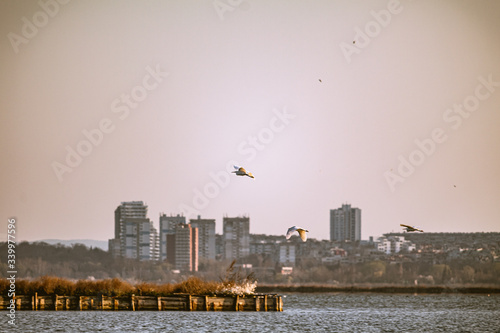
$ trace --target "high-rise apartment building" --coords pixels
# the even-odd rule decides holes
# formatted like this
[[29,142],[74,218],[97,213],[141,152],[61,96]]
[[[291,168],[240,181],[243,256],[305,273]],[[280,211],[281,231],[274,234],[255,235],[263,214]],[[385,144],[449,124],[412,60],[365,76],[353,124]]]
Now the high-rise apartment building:
[[121,256],[127,258],[143,260],[158,260],[158,234],[152,223],[147,216],[147,206],[141,201],[134,201],[130,202],[123,202],[115,209],[115,238],[109,240],[109,251],[115,256]]
[[204,259],[215,260],[216,256],[216,247],[215,243],[216,239],[216,224],[215,219],[201,219],[199,215],[198,218],[190,220],[190,225],[195,228],[198,228],[198,259]]
[[[179,224],[186,224],[186,218],[180,215],[172,216],[173,215],[168,216],[165,214],[161,214],[159,220],[159,244],[160,248],[159,253],[159,259],[162,261],[170,259],[169,261],[173,261],[175,257],[175,243],[169,242],[169,235],[175,235],[176,226]],[[169,248],[171,253],[169,255],[168,253]]]
[[250,253],[249,245],[250,241],[249,228],[249,217],[223,217],[223,234],[224,254],[224,258],[236,260],[248,256]]
[[120,253],[122,257],[143,260],[152,260],[152,254],[154,251],[154,245],[151,241],[151,233],[154,228],[151,221],[147,218],[125,218],[121,224],[122,232],[120,236]]
[[341,208],[330,210],[330,241],[361,241],[361,210],[358,208],[351,208],[351,204],[343,204]]
[[122,202],[121,205],[116,208],[115,213],[115,239],[119,239],[121,230],[120,223],[126,218],[147,218],[147,211],[148,207],[141,201],[133,201],[129,202]]
[[175,258],[174,267],[179,270],[184,271],[198,271],[198,229],[193,227],[188,224],[178,224],[175,229]]

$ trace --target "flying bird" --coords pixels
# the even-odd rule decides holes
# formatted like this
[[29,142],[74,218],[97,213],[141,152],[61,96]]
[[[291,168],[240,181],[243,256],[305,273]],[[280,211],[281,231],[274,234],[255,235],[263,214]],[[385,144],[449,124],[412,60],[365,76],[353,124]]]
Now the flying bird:
[[424,232],[423,230],[419,229],[414,226],[404,225],[406,224],[401,224],[399,225],[405,228],[405,231],[410,232],[416,232],[414,231]]
[[234,168],[237,170],[232,172],[233,173],[234,173],[238,176],[247,176],[251,178],[254,178],[253,174],[246,171],[243,167],[239,167],[235,165]]
[[307,240],[307,236],[306,232],[308,232],[310,231],[294,226],[288,229],[286,235],[286,239],[289,239],[295,231],[297,231],[299,235],[303,242],[304,242]]

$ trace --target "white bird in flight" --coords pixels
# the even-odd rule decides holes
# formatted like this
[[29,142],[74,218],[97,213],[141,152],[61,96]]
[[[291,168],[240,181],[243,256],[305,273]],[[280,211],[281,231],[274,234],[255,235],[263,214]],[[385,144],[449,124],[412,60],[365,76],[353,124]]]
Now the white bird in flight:
[[296,230],[300,236],[300,237],[304,243],[307,239],[307,234],[305,233],[310,231],[294,226],[288,229],[286,235],[286,239],[289,239]]
[[418,228],[414,226],[410,226],[405,224],[400,224],[400,226],[404,227],[405,231],[410,232],[424,232],[423,230]]
[[239,167],[235,165],[234,168],[237,170],[232,172],[239,176],[247,176],[251,178],[255,178],[254,177],[252,174],[252,173],[247,172],[243,167]]

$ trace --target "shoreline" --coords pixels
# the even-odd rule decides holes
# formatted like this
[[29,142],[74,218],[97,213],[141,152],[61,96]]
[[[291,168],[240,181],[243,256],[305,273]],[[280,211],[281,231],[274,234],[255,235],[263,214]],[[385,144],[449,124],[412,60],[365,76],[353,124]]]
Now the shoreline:
[[500,285],[422,285],[412,286],[408,285],[374,284],[333,285],[305,284],[264,284],[256,286],[256,293],[269,293],[273,292],[278,293],[288,292],[305,293],[322,293],[331,292],[354,293],[407,293],[430,294],[500,294]]

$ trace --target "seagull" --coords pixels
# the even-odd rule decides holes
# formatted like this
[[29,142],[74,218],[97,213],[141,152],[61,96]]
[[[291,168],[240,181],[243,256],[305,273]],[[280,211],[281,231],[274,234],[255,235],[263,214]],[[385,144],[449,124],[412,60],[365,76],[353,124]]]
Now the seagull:
[[423,230],[419,229],[418,228],[414,226],[410,226],[405,224],[401,224],[399,225],[405,228],[405,231],[410,232],[416,232],[414,231],[424,232]]
[[254,178],[253,174],[246,171],[243,167],[239,167],[235,165],[234,168],[238,171],[234,171],[231,173],[235,173],[238,176],[247,176],[251,178]]
[[307,239],[307,234],[305,233],[310,231],[294,226],[288,229],[286,235],[286,239],[289,239],[296,230],[299,233],[300,237],[304,243]]

